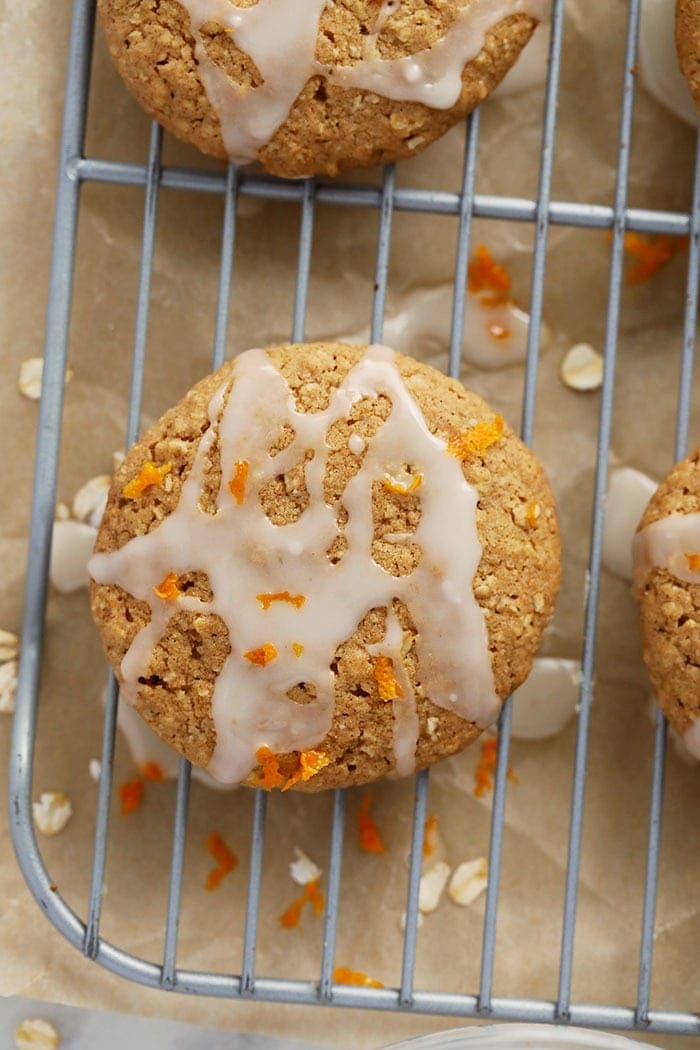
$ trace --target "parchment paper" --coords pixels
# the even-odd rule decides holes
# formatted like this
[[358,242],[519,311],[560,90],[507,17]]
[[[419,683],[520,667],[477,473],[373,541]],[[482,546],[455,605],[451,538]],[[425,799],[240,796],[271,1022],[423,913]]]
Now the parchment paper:
[[[16,393],[20,361],[41,351],[69,7],[29,1],[5,6],[0,27],[5,95],[0,237],[5,246],[0,424],[4,433],[0,627],[19,629],[36,406]],[[635,1001],[653,731],[633,601],[627,583],[603,574],[572,998],[576,1001],[629,1004]],[[141,189],[88,185],[83,189],[70,354],[74,377],[67,390],[59,494],[68,503],[85,479],[110,469],[111,453],[123,444],[143,200]],[[559,342],[542,358],[534,446],[547,467],[558,500],[565,545],[564,584],[544,653],[576,658],[580,649],[599,395],[566,390],[557,376],[562,347],[585,339],[602,348],[609,256],[605,233],[551,228],[544,313]],[[40,915],[19,875],[4,828],[0,861],[0,991],[236,1028],[302,1035],[314,1041],[367,1047],[451,1025],[449,1020],[188,999],[140,989],[83,960]],[[512,764],[519,782],[509,786],[494,994],[555,998],[575,731],[573,724],[552,742],[512,744]],[[99,696],[106,672],[84,592],[50,596],[34,791],[64,790],[76,812],[63,834],[40,842],[50,872],[69,904],[85,915],[96,792],[87,767],[100,748]],[[162,191],[160,196],[144,401],[144,423],[157,416],[209,370],[220,245],[221,198]],[[571,0],[568,7],[553,198],[612,203],[626,5],[619,0]],[[647,285],[624,290],[612,458],[661,477],[672,463],[686,260],[681,253]],[[219,795],[193,785],[178,965],[237,972],[240,964],[252,796],[245,791]],[[350,794],[336,962],[398,984],[412,790],[411,780],[383,784],[374,790],[374,813],[389,848],[384,857],[359,853],[354,823],[361,793]],[[654,1008],[698,1008],[697,942],[700,930],[698,813],[700,773],[669,754],[652,997]],[[141,809],[126,819],[113,809],[102,934],[127,950],[157,961],[161,956],[174,795],[173,784],[148,785]],[[259,975],[316,978],[320,961],[321,921],[305,914],[300,929],[280,930],[276,917],[298,892],[287,872],[296,845],[326,867],[331,797],[270,798],[257,967]],[[238,226],[229,342],[230,352],[289,338],[300,210],[292,205],[244,202]],[[377,216],[366,211],[317,207],[307,329],[308,338],[357,330],[366,324],[371,304]],[[478,190],[527,197],[536,193],[543,92],[539,88],[483,106]],[[694,135],[639,89],[629,203],[687,211],[690,205]],[[484,901],[462,910],[446,898],[419,931],[416,988],[470,992],[477,989]],[[437,815],[451,864],[488,852],[490,801],[471,794],[478,747],[435,768],[428,809]],[[395,214],[388,308],[411,289],[450,280],[456,240],[454,219]],[[120,83],[97,38],[87,151],[92,155],[143,162],[149,125]],[[531,225],[476,221],[472,234],[510,267],[517,299],[529,302]],[[459,188],[463,129],[457,129],[398,173],[399,184]],[[463,378],[518,426],[523,374],[520,366],[489,373],[466,368]],[[240,857],[239,867],[212,897],[202,887],[209,866],[203,838],[217,829]],[[207,164],[187,148],[166,139],[166,163]],[[121,739],[114,768],[117,785],[135,772]],[[446,347],[425,344],[422,357],[444,364]],[[0,754],[8,753],[10,719],[0,716]],[[691,442],[700,441],[697,384]],[[689,1046],[691,1040],[663,1038],[665,1047]]]

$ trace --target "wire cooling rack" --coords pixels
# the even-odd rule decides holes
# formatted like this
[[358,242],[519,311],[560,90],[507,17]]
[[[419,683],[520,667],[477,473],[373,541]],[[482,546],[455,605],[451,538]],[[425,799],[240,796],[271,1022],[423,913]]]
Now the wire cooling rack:
[[[500,1020],[562,1023],[663,1033],[700,1034],[700,1017],[690,1012],[649,1009],[667,724],[659,714],[655,734],[637,1001],[633,1006],[580,1004],[571,1000],[572,973],[601,564],[601,548],[614,390],[625,231],[689,236],[686,307],[675,444],[676,459],[686,454],[700,274],[700,142],[698,147],[692,210],[689,214],[627,207],[640,0],[629,1],[616,189],[612,206],[552,201],[551,188],[565,0],[554,0],[548,77],[545,95],[539,187],[536,201],[474,193],[479,123],[478,111],[467,121],[461,193],[395,187],[393,167],[386,167],[380,187],[290,182],[249,175],[231,166],[224,172],[198,171],[161,165],[161,129],[153,124],[146,165],[92,159],[83,155],[94,19],[94,0],[74,0],[46,332],[43,396],[40,408],[19,687],[10,766],[10,818],[16,853],[29,887],[52,923],[84,954],[115,973],[148,986],[198,995],[367,1008]],[[266,793],[256,792],[241,969],[238,975],[189,971],[177,967],[177,942],[190,779],[190,763],[181,761],[177,790],[163,959],[158,963],[143,960],[102,939],[100,925],[118,697],[113,677],[107,692],[91,888],[86,919],[79,918],[53,886],[36,843],[31,816],[31,788],[50,543],[54,511],[80,191],[86,181],[145,187],[139,292],[137,300],[127,446],[138,437],[157,207],[161,188],[224,196],[224,209],[213,368],[223,362],[236,234],[236,206],[239,195],[295,202],[302,208],[291,340],[303,340],[315,207],[322,203],[379,210],[379,227],[370,339],[381,339],[393,216],[396,210],[454,216],[457,242],[449,365],[450,374],[459,375],[471,222],[473,217],[520,221],[535,225],[530,326],[523,392],[522,437],[530,443],[533,429],[548,231],[551,224],[612,231],[603,385],[600,406],[582,664],[583,668],[575,755],[558,990],[555,1001],[498,997],[492,994],[511,719],[510,702],[503,707],[494,791],[480,981],[473,995],[414,990],[419,885],[429,777],[427,771],[416,776],[405,934],[400,987],[380,989],[335,985],[332,978],[338,917],[344,823],[344,793],[336,790],[334,797],[321,968],[318,982],[267,978],[256,974],[255,957],[266,811]]]

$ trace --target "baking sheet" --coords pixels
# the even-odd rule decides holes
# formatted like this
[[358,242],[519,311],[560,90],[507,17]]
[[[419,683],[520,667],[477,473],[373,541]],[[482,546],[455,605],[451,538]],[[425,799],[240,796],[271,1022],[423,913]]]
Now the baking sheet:
[[[0,550],[1,627],[19,628],[36,406],[18,395],[14,380],[22,359],[41,352],[55,172],[69,12],[33,1],[3,11],[0,48],[11,93],[5,110],[0,237],[13,251],[5,263],[0,418],[6,450]],[[603,575],[573,986],[574,1001],[631,1004],[635,998],[653,735],[634,607],[626,582]],[[85,480],[108,469],[125,430],[143,195],[137,188],[88,185],[83,188],[70,354],[74,376],[67,389],[59,494],[67,503]],[[599,393],[578,394],[563,387],[557,373],[563,347],[583,340],[602,347],[610,247],[604,232],[551,228],[544,314],[558,341],[541,360],[534,444],[550,475],[561,515],[565,552],[563,590],[543,653],[579,657]],[[311,1041],[367,1047],[452,1025],[448,1020],[187,999],[129,985],[81,958],[40,916],[19,875],[3,827],[0,861],[0,992],[279,1034],[303,1033]],[[493,994],[555,998],[575,728],[571,726],[552,742],[512,743],[512,764],[519,781],[509,787]],[[34,790],[65,790],[76,813],[62,834],[41,844],[49,870],[68,903],[85,915],[96,793],[87,765],[101,747],[99,701],[106,673],[84,593],[50,596]],[[209,369],[217,285],[222,199],[164,191],[160,195],[144,400],[144,424],[156,417]],[[569,0],[553,199],[612,203],[626,12],[622,0]],[[624,290],[613,436],[613,459],[661,477],[672,463],[686,260],[681,253],[648,284]],[[240,965],[252,796],[244,792],[219,795],[193,784],[178,965],[236,972]],[[395,986],[399,980],[412,788],[411,780],[374,788],[374,813],[389,848],[381,857],[357,849],[355,822],[361,792],[350,792],[336,962]],[[697,1009],[696,945],[700,931],[698,811],[700,775],[672,752],[669,756],[652,998],[655,1008]],[[175,786],[149,783],[141,809],[125,818],[113,809],[102,935],[146,959],[160,959]],[[300,209],[292,205],[244,200],[238,226],[229,339],[230,352],[287,339],[291,324]],[[299,929],[280,930],[277,916],[298,892],[286,868],[298,845],[324,867],[330,824],[331,797],[292,798],[270,798],[257,967],[262,976],[318,977],[322,921],[305,914]],[[377,225],[375,212],[317,206],[307,325],[309,339],[357,330],[366,323],[371,305]],[[482,111],[477,190],[526,197],[536,194],[542,102],[542,88],[488,102]],[[695,135],[639,90],[633,145],[630,204],[688,211]],[[416,988],[472,993],[477,988],[484,900],[461,910],[446,898],[419,931]],[[410,291],[451,280],[457,226],[452,218],[395,213],[387,306],[390,314]],[[437,814],[451,864],[487,853],[491,800],[472,796],[478,748],[437,766],[431,778],[429,812]],[[147,150],[148,123],[122,87],[98,38],[89,119],[88,154],[142,162]],[[472,244],[482,241],[509,267],[520,304],[529,302],[531,225],[475,221]],[[457,190],[461,181],[462,128],[398,171],[398,184]],[[491,373],[465,368],[463,379],[518,426],[524,369],[519,366]],[[202,888],[210,864],[203,839],[217,829],[241,861],[213,897]],[[165,163],[208,164],[185,147],[166,139]],[[114,769],[117,785],[133,776],[134,768],[121,738]],[[447,348],[427,338],[419,356],[444,365]],[[0,755],[8,753],[9,719],[0,715]],[[697,383],[691,444],[700,441]],[[689,1047],[690,1040],[665,1037],[665,1047]]]

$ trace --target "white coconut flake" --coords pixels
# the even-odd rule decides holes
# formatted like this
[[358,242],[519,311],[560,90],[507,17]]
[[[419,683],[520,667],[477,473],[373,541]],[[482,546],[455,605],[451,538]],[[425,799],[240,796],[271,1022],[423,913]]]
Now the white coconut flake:
[[434,716],[430,716],[427,720],[427,731],[429,736],[433,737],[436,733],[439,725],[439,721],[438,717]]
[[112,454],[112,460],[113,470],[116,472],[125,460],[125,452],[121,450],[115,450]]
[[102,474],[89,479],[78,491],[74,498],[72,508],[73,516],[79,521],[86,522],[94,527],[99,527],[106,505],[111,480],[108,475]]
[[[18,388],[21,394],[30,400],[37,401],[41,397],[44,362],[42,357],[31,357],[22,362],[18,381]],[[71,368],[66,368],[65,383],[69,381],[72,376]]]
[[100,778],[102,766],[100,760],[93,758],[89,760],[89,775],[94,782],[98,782]]
[[568,387],[577,391],[589,391],[601,388],[603,377],[603,356],[589,344],[582,343],[571,347],[562,361],[560,372],[563,381]]
[[306,853],[300,849],[295,847],[295,859],[289,863],[289,869],[292,880],[299,885],[304,886],[319,879],[322,875],[322,871],[311,859]]
[[14,1032],[14,1043],[17,1050],[56,1050],[60,1045],[59,1033],[51,1023],[42,1019],[31,1018],[23,1021]]
[[10,660],[0,665],[0,713],[9,714],[14,713],[18,678],[18,664],[17,660]]
[[19,639],[17,635],[10,631],[0,629],[0,663],[16,659],[19,647]]
[[44,835],[51,836],[58,834],[65,827],[73,812],[70,800],[63,792],[45,792],[40,795],[40,801],[32,804],[33,815],[35,824],[39,831]]
[[449,877],[451,869],[447,863],[439,861],[421,876],[419,892],[419,909],[424,915],[433,912],[437,907]]
[[53,528],[52,548],[49,574],[52,585],[61,593],[69,593],[88,585],[89,577],[87,565],[94,547],[97,531],[95,527],[86,523],[71,520],[55,522]]
[[462,906],[469,906],[486,890],[488,883],[488,863],[486,858],[480,857],[473,860],[463,862],[456,868],[449,883],[448,892],[453,901]]
[[[401,914],[399,922],[400,929],[402,933],[405,932],[407,923],[407,914],[405,910]],[[416,925],[419,929],[423,924],[424,918],[420,911],[417,914],[417,918]]]

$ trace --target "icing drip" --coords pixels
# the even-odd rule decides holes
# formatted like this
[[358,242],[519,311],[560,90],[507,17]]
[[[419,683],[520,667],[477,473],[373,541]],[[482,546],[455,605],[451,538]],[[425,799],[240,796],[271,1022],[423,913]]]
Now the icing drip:
[[688,583],[700,584],[700,572],[691,568],[692,561],[688,555],[700,555],[700,512],[687,514],[673,514],[660,519],[645,528],[636,534],[633,541],[634,585],[638,588],[642,585],[647,575],[655,568],[664,568],[677,578]]
[[382,643],[367,646],[367,651],[373,656],[387,655],[392,661],[394,674],[401,694],[391,701],[394,723],[393,744],[397,774],[402,777],[415,771],[415,754],[420,728],[416,708],[415,695],[403,661],[403,649],[404,633],[393,609],[387,612],[386,632]]
[[[219,118],[224,144],[230,159],[238,163],[252,162],[282,124],[308,79],[319,75],[342,87],[372,91],[394,100],[421,102],[435,109],[448,109],[456,103],[461,92],[463,67],[483,49],[487,32],[506,16],[524,12],[540,20],[546,12],[547,0],[472,0],[463,6],[444,37],[425,50],[399,60],[380,57],[376,39],[389,18],[400,7],[400,0],[385,0],[378,13],[373,33],[365,38],[361,56],[354,65],[332,66],[320,63],[315,56],[320,19],[328,0],[260,0],[252,7],[238,8],[228,0],[181,0],[190,17],[199,74],[208,97]],[[247,89],[236,84],[207,55],[200,29],[208,22],[215,22],[231,33],[237,47],[251,58],[263,79],[261,85]]]
[[[663,568],[683,582],[700,585],[700,572],[696,568],[700,561],[695,562],[695,557],[700,556],[700,512],[685,514],[671,514],[654,522],[636,534],[633,543],[634,583],[636,588],[640,588],[651,571],[656,568]],[[691,754],[700,760],[700,718],[696,718],[683,735],[683,742]]]
[[[176,610],[219,615],[228,628],[231,651],[215,683],[211,706],[217,742],[208,770],[223,782],[240,782],[253,769],[257,749],[266,745],[275,753],[305,750],[319,745],[331,726],[334,704],[334,676],[330,666],[338,646],[350,637],[369,609],[385,607],[390,615],[394,598],[404,602],[415,623],[422,690],[435,703],[484,728],[496,718],[501,705],[494,688],[484,616],[472,593],[472,580],[482,555],[476,527],[477,493],[464,479],[460,462],[446,451],[446,443],[432,435],[396,369],[393,350],[372,346],[335,391],[326,410],[314,413],[297,412],[290,388],[262,349],[249,351],[236,358],[233,376],[216,394],[209,407],[210,426],[202,439],[176,508],[151,533],[133,538],[120,551],[92,556],[89,572],[98,583],[115,583],[151,607],[152,621],[136,636],[121,665],[123,698],[133,705],[154,648]],[[419,523],[410,537],[421,549],[420,562],[411,574],[395,578],[372,560],[372,483],[403,470],[409,449],[412,467],[422,474]],[[348,517],[344,529],[347,546],[341,560],[334,565],[325,554],[338,534],[337,509],[325,503],[323,484],[329,452],[325,437],[334,422],[346,419],[353,403],[382,394],[391,401],[391,413],[365,448],[359,470],[345,488],[341,498]],[[314,454],[303,466],[310,503],[295,523],[275,526],[264,513],[258,496],[263,484],[301,462],[310,449]],[[183,595],[172,601],[159,600],[152,589],[169,573],[183,574],[194,569],[207,574],[214,600],[207,602]],[[218,440],[223,475],[213,515],[199,506],[208,452]],[[411,702],[410,686],[399,658],[395,662],[407,703],[397,712],[397,757],[406,768]],[[239,505],[227,485],[242,460],[249,464],[245,498]],[[270,440],[285,423],[295,432],[293,443],[274,457],[267,452]],[[263,607],[255,596],[272,591],[306,596],[300,608],[282,600]],[[291,702],[286,692],[303,681],[314,688],[317,697],[304,705]],[[270,642],[276,656],[262,667],[243,655]],[[387,627],[387,646],[396,648],[391,615]]]

